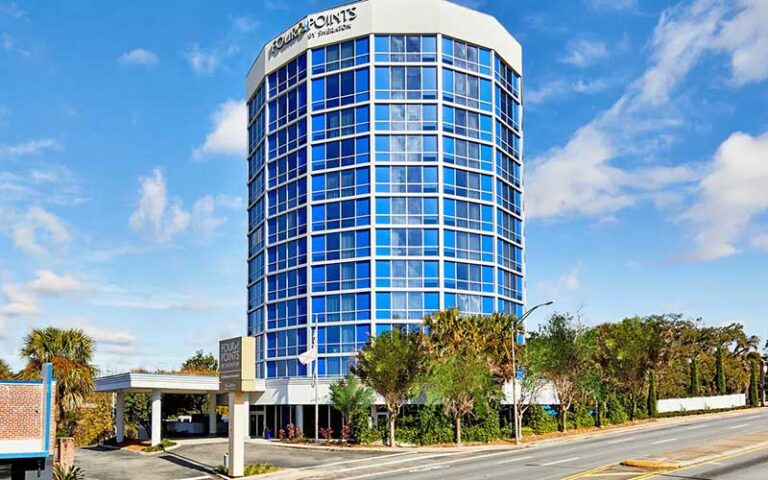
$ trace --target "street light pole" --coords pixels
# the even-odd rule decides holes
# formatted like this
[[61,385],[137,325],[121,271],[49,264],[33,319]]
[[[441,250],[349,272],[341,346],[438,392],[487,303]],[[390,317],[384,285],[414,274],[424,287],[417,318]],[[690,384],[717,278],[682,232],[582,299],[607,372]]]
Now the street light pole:
[[515,438],[515,444],[519,446],[521,439],[521,419],[519,418],[517,398],[517,375],[516,352],[518,341],[517,332],[518,334],[518,325],[522,325],[525,320],[532,312],[541,307],[552,305],[554,301],[549,301],[535,306],[526,311],[519,320],[513,323],[513,331],[512,366],[513,374],[512,385],[513,407]]

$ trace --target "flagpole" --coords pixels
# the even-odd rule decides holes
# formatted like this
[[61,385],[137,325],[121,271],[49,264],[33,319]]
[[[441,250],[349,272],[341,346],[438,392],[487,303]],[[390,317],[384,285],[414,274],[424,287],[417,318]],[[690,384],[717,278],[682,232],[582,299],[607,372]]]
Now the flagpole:
[[314,316],[314,327],[312,339],[312,344],[315,351],[313,378],[315,401],[315,438],[316,444],[319,440],[319,413],[318,390],[318,366],[319,358],[318,354],[317,335],[318,322],[317,319],[317,313]]

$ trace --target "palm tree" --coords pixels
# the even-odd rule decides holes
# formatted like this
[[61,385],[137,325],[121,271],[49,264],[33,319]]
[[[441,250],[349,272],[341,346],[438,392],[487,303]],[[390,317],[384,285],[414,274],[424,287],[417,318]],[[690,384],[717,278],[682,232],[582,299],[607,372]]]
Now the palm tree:
[[94,341],[81,330],[77,329],[64,330],[52,327],[42,329],[34,329],[25,337],[21,352],[21,356],[28,362],[19,375],[22,379],[35,379],[40,377],[41,368],[44,363],[51,363],[53,368],[53,375],[57,382],[56,391],[56,424],[62,419],[65,413],[75,411],[83,402],[87,395],[93,391],[94,385],[94,377],[98,370],[91,364],[94,348]]

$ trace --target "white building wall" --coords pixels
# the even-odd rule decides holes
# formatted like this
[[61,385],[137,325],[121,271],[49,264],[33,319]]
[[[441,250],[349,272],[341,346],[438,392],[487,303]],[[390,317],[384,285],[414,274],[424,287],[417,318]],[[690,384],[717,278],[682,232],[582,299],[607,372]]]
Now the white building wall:
[[657,409],[659,413],[677,412],[703,410],[709,410],[733,408],[746,406],[746,394],[735,394],[729,395],[703,397],[662,399],[657,401]]

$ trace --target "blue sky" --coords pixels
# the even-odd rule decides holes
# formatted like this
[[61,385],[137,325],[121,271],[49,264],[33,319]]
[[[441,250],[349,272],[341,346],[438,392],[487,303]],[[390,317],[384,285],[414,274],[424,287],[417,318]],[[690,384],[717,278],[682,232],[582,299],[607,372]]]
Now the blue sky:
[[[170,2],[0,2],[0,356],[18,368],[17,352],[24,333],[36,325],[80,326],[98,340],[97,362],[105,372],[135,367],[174,368],[197,348],[215,351],[217,339],[245,332],[246,221],[244,76],[262,44],[305,14],[335,3],[316,0],[187,1],[182,9]],[[524,46],[528,302],[554,299],[558,310],[579,311],[590,325],[637,314],[678,312],[716,324],[738,320],[763,338],[768,332],[764,303],[768,273],[768,3],[762,0],[698,1],[610,0],[464,0],[464,4],[495,15]]]

